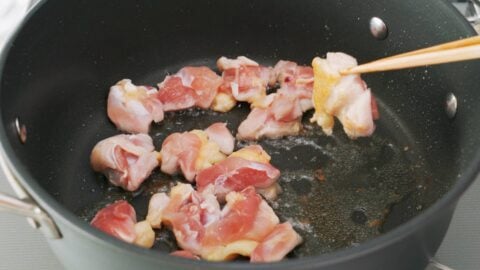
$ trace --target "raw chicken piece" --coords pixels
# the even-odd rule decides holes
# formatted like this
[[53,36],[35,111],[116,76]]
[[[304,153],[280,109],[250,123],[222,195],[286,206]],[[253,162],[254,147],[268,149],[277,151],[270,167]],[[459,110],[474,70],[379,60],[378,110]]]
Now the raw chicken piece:
[[161,165],[161,171],[168,174],[175,174],[180,170],[188,181],[193,181],[196,174],[196,163],[202,143],[201,140],[196,134],[188,132],[182,133],[174,133],[168,136],[164,141],[160,152],[162,160]]
[[270,162],[271,158],[265,150],[259,145],[250,145],[236,151],[232,153],[229,157],[235,157],[242,158],[246,160],[253,161],[266,164]]
[[150,124],[153,121],[157,123],[163,120],[164,116],[162,103],[156,99],[151,97],[157,93],[155,88],[149,89],[143,86],[136,86],[128,79],[123,79],[113,86],[110,89],[107,102],[107,113],[109,118],[116,126],[120,130],[132,133],[148,133]]
[[212,223],[216,222],[220,217],[220,206],[214,195],[207,189],[203,192],[195,192],[190,184],[178,184],[170,191],[170,204],[164,210],[162,216],[162,222],[172,228],[176,238],[177,242],[182,249],[190,251],[196,254],[200,254],[201,247],[201,239],[204,235],[205,227]]
[[219,88],[218,91],[217,95],[215,97],[213,103],[212,101],[211,109],[218,112],[227,112],[231,110],[237,103],[237,102],[231,93],[226,89]]
[[306,89],[288,87],[284,87],[277,90],[278,95],[279,94],[287,94],[296,96],[298,99],[299,104],[302,111],[303,112],[305,112],[313,108],[312,97],[313,90],[311,88],[310,90]]
[[[269,162],[270,158],[259,145],[255,145],[240,150],[234,153],[226,159],[210,167],[199,172],[196,179],[197,187],[199,191],[213,186],[213,192],[221,202],[230,191],[240,191],[250,186],[261,189],[266,189],[275,184],[280,175],[280,171],[274,167]],[[273,194],[271,197],[275,197]]]
[[148,221],[142,221],[135,224],[134,228],[136,236],[136,237],[133,243],[138,246],[146,248],[150,248],[154,245],[155,237],[155,233],[150,225]]
[[[219,111],[225,112],[232,108],[235,104],[231,100],[250,102],[248,103],[253,103],[260,99],[263,99],[266,95],[266,89],[269,84],[274,84],[275,81],[272,75],[272,68],[261,66],[254,61],[243,56],[241,56],[236,59],[230,59],[222,57],[217,61],[217,65],[220,71],[222,71],[223,84],[219,87],[219,95],[215,98],[213,109]],[[233,104],[233,106],[223,106],[227,108],[218,108],[221,103]],[[222,99],[221,101],[217,99]]]
[[206,260],[219,261],[233,259],[238,255],[249,256],[255,249],[274,229],[278,225],[279,221],[273,210],[255,191],[254,187],[249,187],[239,192],[230,192],[226,198],[227,204],[221,210],[219,204],[212,192],[212,188],[207,188],[201,192],[194,191],[190,185],[184,184],[177,184],[170,193],[170,203],[163,211],[161,221],[172,228],[178,244],[183,250],[173,255],[185,255],[190,258],[197,255]]
[[134,208],[126,201],[120,200],[99,210],[91,222],[91,226],[96,228],[123,241],[147,248],[151,248],[153,246],[155,238],[155,234],[150,225],[147,221],[144,221],[136,223],[136,213]]
[[215,246],[209,247],[209,249],[203,252],[202,258],[208,261],[227,261],[232,260],[239,256],[249,257],[258,244],[258,241],[248,240],[238,240],[233,242],[219,246]]
[[[202,243],[203,238],[205,233],[205,228],[206,224],[203,223],[202,216],[209,208],[203,208],[197,203],[192,201],[187,204],[179,209],[177,213],[174,214],[172,218],[170,218],[171,226],[178,244],[182,249],[189,250],[195,254],[200,255],[205,249]],[[220,212],[219,206],[216,210],[215,208],[216,212]]]
[[135,210],[127,201],[121,200],[109,205],[97,212],[97,213],[91,222],[92,226],[106,233],[126,242],[131,243],[135,242],[136,236],[135,227],[136,219],[136,215]]
[[184,67],[177,73],[171,76],[167,76],[163,82],[159,84],[159,92],[155,95],[157,99],[163,103],[163,111],[173,111],[187,109],[196,106],[205,109],[210,107],[217,93],[217,89],[222,83],[222,78],[210,69],[202,66],[203,67]]
[[290,61],[280,60],[275,66],[273,71],[275,78],[281,87],[289,86],[298,89],[309,89],[311,93],[313,89],[314,78],[313,69],[307,66],[300,66],[294,62]]
[[[204,240],[207,245],[210,243],[219,244],[217,243],[226,244],[241,239],[247,235],[253,227],[254,222],[262,201],[262,198],[256,194],[254,188],[250,187],[238,192],[230,192],[226,197],[226,204],[222,210],[221,217],[215,225],[210,228],[206,238]],[[253,241],[258,239],[249,239]]]
[[317,57],[313,60],[312,64],[315,76],[314,91],[312,99],[315,109],[315,113],[311,120],[321,126],[325,134],[331,136],[334,124],[334,116],[338,118],[342,124],[347,135],[351,138],[369,136],[374,132],[375,128],[373,120],[378,118],[378,111],[375,100],[365,82],[357,75],[340,76],[340,71],[357,65],[356,60],[352,57],[343,53],[328,53],[326,59],[322,59]]
[[234,149],[234,138],[226,126],[226,123],[214,123],[206,129],[205,130],[205,131],[208,136],[209,140],[213,141],[214,142],[220,147],[220,151],[228,155],[232,153]]
[[282,191],[282,189],[280,185],[277,182],[266,188],[256,188],[257,193],[261,194],[264,198],[270,201],[277,199],[278,193],[279,195]]
[[278,138],[291,135],[297,135],[301,128],[302,107],[299,98],[294,94],[282,92],[268,95],[258,106],[257,108],[253,108],[252,110],[245,120],[239,125],[237,136],[238,139],[253,140],[257,140],[263,137],[272,138]]
[[241,66],[238,70],[234,69],[229,69],[225,70],[222,74],[224,82],[222,86],[230,90],[232,94],[237,101],[244,101],[252,103],[257,99],[262,98],[266,95],[266,89],[269,82],[271,68],[267,67],[260,66],[256,67],[246,66]]
[[233,149],[234,139],[224,124],[220,123],[214,123],[204,131],[200,130],[194,130],[189,132],[179,133],[174,133],[168,136],[164,141],[160,152],[162,159],[161,170],[168,174],[173,174],[181,171],[188,181],[193,181],[198,171],[207,168],[220,161],[226,158],[226,154],[230,153]]
[[[215,140],[210,139],[210,138],[206,132],[201,130],[193,130],[191,132],[197,135],[201,139],[202,145],[199,154],[198,158],[195,163],[197,172],[203,169],[207,168],[220,161],[226,158],[226,155],[222,151],[220,147]],[[229,137],[233,138],[231,133]],[[227,140],[230,138],[226,138]]]
[[167,76],[162,83],[158,84],[159,90],[156,95],[156,97],[163,105],[163,109],[165,112],[170,111],[174,111],[186,109],[190,108],[194,106],[197,98],[195,91],[191,88],[183,85],[182,78],[175,76]]
[[210,107],[217,93],[217,89],[223,83],[222,78],[209,68],[204,66],[200,67],[184,67],[175,75],[181,78],[184,86],[191,87],[195,92],[196,96],[196,100],[195,105],[201,108],[206,109]]
[[221,71],[228,69],[237,69],[243,66],[258,66],[260,65],[256,62],[244,56],[239,56],[235,59],[231,59],[221,56],[217,61],[217,66],[220,70]]
[[302,238],[298,233],[294,231],[290,223],[287,222],[276,226],[274,230],[258,245],[252,253],[250,259],[251,262],[270,262],[279,261],[299,244],[302,243]]
[[239,192],[232,192],[227,195],[226,200],[227,202],[222,211],[221,217],[219,221],[206,228],[203,244],[204,248],[202,251],[201,257],[208,260],[217,261],[229,260],[234,258],[238,255],[249,256],[260,242],[269,234],[278,223],[278,218],[273,211],[270,206],[257,195],[253,187],[249,187]]
[[241,158],[232,157],[224,160],[218,163],[213,166],[199,172],[196,179],[198,189],[201,190],[210,184],[214,184],[215,188],[214,192],[221,200],[228,192],[241,190],[252,185],[261,188],[266,188],[275,183],[279,176],[279,171],[269,164],[265,164],[246,160]]
[[277,121],[282,122],[286,122],[299,121],[301,117],[303,112],[300,105],[299,101],[298,96],[285,93],[276,93],[273,101],[268,108],[273,117]]
[[[262,200],[259,205],[257,213],[253,221],[252,227],[242,238],[258,241],[265,238],[266,236],[270,234],[273,229],[279,224],[279,219],[273,210],[268,204],[265,200]],[[228,197],[227,200],[228,203]]]
[[152,139],[147,134],[127,135],[122,134],[107,138],[96,144],[91,153],[91,164],[94,170],[103,173],[114,186],[119,186],[128,191],[135,191],[141,184],[151,173],[158,165],[157,154],[154,150]]
[[170,198],[164,193],[159,193],[155,194],[151,197],[149,202],[148,211],[146,219],[150,224],[152,228],[160,229],[162,220],[163,212],[170,202]]
[[183,250],[176,250],[178,251],[171,252],[170,255],[175,256],[191,259],[198,260],[201,258],[189,251]]
[[274,68],[274,73],[277,80],[281,86],[277,93],[287,93],[291,94],[296,95],[299,100],[302,111],[304,112],[313,108],[312,100],[313,86],[314,80],[313,73],[313,69],[310,67],[297,65],[295,62],[280,60]]
[[[161,209],[162,213],[161,214],[161,222],[167,224],[165,225],[171,226],[172,215],[176,215],[181,207],[191,201],[191,195],[195,192],[193,188],[190,184],[177,183],[177,185],[172,188],[169,195],[167,195],[164,193],[158,193],[160,194],[164,194],[169,198],[169,202],[167,206]],[[149,214],[157,210],[155,209],[149,209]]]

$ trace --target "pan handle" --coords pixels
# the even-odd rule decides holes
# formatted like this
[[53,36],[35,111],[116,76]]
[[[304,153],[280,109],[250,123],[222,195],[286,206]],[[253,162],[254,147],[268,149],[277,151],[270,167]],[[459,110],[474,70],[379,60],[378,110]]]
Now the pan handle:
[[27,220],[33,228],[41,230],[47,238],[54,239],[58,239],[62,238],[60,231],[48,214],[38,206],[19,182],[8,165],[3,153],[0,153],[0,169],[18,197],[18,198],[13,197],[1,192],[0,193],[0,210],[27,217]]
[[432,270],[454,270],[454,269],[445,265],[440,263],[437,261],[431,258],[429,266],[427,269]]
[[61,238],[61,235],[55,224],[51,218],[40,207],[26,199],[18,199],[8,195],[0,191],[0,211],[4,211],[26,217],[33,219],[39,226],[38,226],[48,238],[55,239]]
[[480,0],[469,0],[469,9],[471,14],[470,15],[467,19],[470,23],[475,24],[479,24],[480,22]]

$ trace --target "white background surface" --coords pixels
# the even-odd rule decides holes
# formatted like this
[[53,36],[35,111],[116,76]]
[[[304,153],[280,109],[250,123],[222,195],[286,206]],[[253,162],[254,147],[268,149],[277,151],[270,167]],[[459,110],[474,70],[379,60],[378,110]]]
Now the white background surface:
[[[457,270],[475,270],[480,269],[480,226],[480,180],[477,180],[462,198],[459,204],[451,225],[444,241],[436,257],[438,261]],[[25,269],[48,270],[58,270],[63,268],[59,263],[50,250],[42,234],[30,227],[24,218],[0,212],[0,270],[21,270]],[[0,191],[14,194],[5,180],[4,175],[0,172]],[[6,2],[17,1],[17,3],[29,1],[27,0],[0,0],[0,7],[7,6]],[[0,31],[0,48],[5,34],[6,33]],[[3,11],[0,10],[0,19]],[[0,21],[1,26],[6,26]]]

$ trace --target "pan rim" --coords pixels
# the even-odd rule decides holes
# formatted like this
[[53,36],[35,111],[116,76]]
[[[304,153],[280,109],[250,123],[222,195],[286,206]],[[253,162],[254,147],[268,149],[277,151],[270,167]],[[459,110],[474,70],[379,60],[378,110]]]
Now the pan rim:
[[[366,241],[355,247],[351,247],[320,255],[288,260],[274,263],[262,264],[250,264],[235,262],[223,262],[215,263],[203,261],[194,261],[195,264],[213,269],[286,269],[308,269],[333,265],[342,261],[352,260],[374,252],[400,241],[415,232],[416,228],[424,225],[439,212],[455,204],[461,196],[474,181],[480,172],[480,166],[475,166],[480,163],[480,148],[479,148],[469,166],[448,192],[423,212],[387,233]],[[168,263],[173,266],[187,267],[192,265],[192,261],[163,253],[134,246],[109,236],[95,229],[75,215],[58,202],[45,190],[39,184],[33,176],[28,171],[25,165],[20,162],[8,140],[6,127],[0,124],[0,153],[4,158],[13,174],[32,197],[55,220],[69,227],[69,229],[100,246],[115,250],[114,252],[139,256],[143,259],[158,263]],[[47,0],[40,0],[29,12],[20,25],[8,40],[0,55],[0,82],[2,78],[2,72],[9,50],[13,43],[16,35],[22,27]],[[466,35],[477,35],[474,30],[467,21],[463,19],[458,11],[445,0],[437,2],[444,5],[438,8],[450,9],[459,16],[458,27],[463,27]],[[0,119],[2,114],[0,110]]]

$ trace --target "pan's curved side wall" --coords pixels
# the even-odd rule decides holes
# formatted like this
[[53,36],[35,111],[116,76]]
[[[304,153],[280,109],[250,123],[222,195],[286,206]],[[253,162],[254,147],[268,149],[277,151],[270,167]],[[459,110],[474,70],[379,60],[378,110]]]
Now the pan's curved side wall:
[[[339,270],[364,269],[373,270],[403,270],[407,269],[416,270],[424,270],[436,252],[448,228],[454,209],[453,203],[449,208],[445,209],[426,224],[420,225],[411,234],[405,235],[389,245],[379,245],[376,250],[357,256],[347,256],[342,252],[338,253],[334,262],[324,266],[321,256],[317,262],[310,261],[304,262],[290,260],[288,264],[265,265],[257,269],[282,269],[286,270],[295,269],[301,270],[305,269]],[[181,262],[166,260],[160,263],[154,258],[146,254],[135,254],[122,247],[119,240],[117,246],[113,247],[105,242],[99,242],[89,237],[84,237],[70,226],[59,221],[58,224],[63,235],[63,240],[49,240],[50,246],[59,259],[68,269],[81,270],[88,269],[97,270],[110,269],[123,270],[140,269],[147,270],[170,269],[174,270],[195,269],[225,270],[229,266],[235,269],[247,269],[246,264],[237,264],[233,265],[223,264],[199,264],[192,261]],[[63,219],[56,216],[57,220]]]

